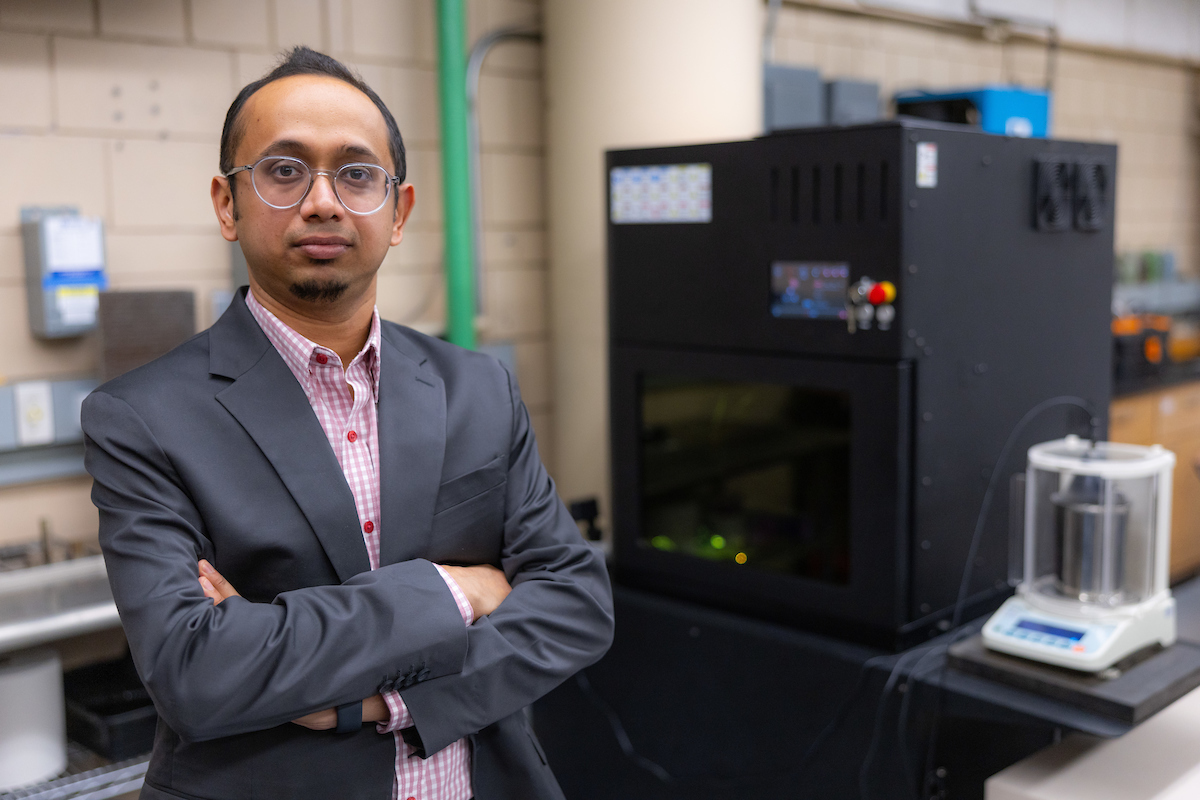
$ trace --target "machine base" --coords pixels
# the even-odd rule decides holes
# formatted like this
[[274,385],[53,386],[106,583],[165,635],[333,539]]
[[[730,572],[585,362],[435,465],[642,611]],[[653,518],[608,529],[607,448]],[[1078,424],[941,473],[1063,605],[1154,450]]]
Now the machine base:
[[1084,672],[1099,672],[1132,654],[1156,644],[1168,647],[1176,640],[1175,601],[1168,591],[1159,596],[1135,606],[1120,609],[1105,617],[1087,618],[1045,611],[1020,594],[1011,598],[991,617],[982,630],[983,644],[991,650]]

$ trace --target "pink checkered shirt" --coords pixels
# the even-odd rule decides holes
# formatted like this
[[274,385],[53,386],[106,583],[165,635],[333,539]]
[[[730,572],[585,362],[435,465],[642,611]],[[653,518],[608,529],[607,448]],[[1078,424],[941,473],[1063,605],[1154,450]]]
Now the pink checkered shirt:
[[[249,290],[245,299],[249,310],[304,390],[338,460],[354,498],[372,571],[379,567],[381,524],[377,417],[380,334],[380,319],[376,308],[367,342],[344,371],[338,354],[315,343],[291,329],[257,301]],[[403,741],[399,731],[413,724],[406,705],[397,691],[383,694],[390,712],[390,721],[376,724],[379,734],[391,733],[395,737],[396,755],[392,800],[469,800],[472,796],[470,773],[470,750],[464,738],[424,760],[414,757],[414,750]],[[471,605],[457,583],[440,566],[436,567],[453,594],[465,624],[471,625],[474,615]]]

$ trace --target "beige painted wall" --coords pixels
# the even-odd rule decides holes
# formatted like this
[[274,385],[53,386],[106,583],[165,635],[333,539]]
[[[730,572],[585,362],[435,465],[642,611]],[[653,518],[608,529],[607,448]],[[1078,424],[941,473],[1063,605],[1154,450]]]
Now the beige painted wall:
[[548,191],[549,201],[552,329],[554,345],[556,476],[563,497],[600,496],[604,515],[610,507],[607,420],[607,342],[604,238],[605,198],[604,153],[605,149],[743,138],[757,134],[761,119],[760,60],[762,5],[758,0],[545,0]]
[[[395,113],[408,146],[410,179],[417,187],[418,204],[404,242],[386,258],[380,277],[380,310],[387,318],[437,328],[443,317],[440,164],[433,0],[0,0],[0,172],[5,190],[0,197],[0,340],[5,350],[0,381],[93,374],[96,349],[92,338],[47,345],[28,334],[17,212],[21,205],[72,204],[105,220],[111,285],[116,289],[182,288],[196,291],[199,325],[212,323],[210,293],[229,284],[229,246],[218,236],[207,187],[217,167],[218,138],[226,109],[239,87],[268,71],[278,50],[301,42],[325,50],[357,67]],[[548,441],[551,412],[544,233],[541,47],[535,44],[502,44],[487,60],[481,85],[487,321],[483,339],[515,342],[518,375],[538,432]],[[0,543],[33,539],[44,517],[55,535],[67,538],[94,538],[97,518],[88,498],[90,481],[86,478],[0,489]],[[470,39],[497,26],[535,21],[537,0],[468,0]]]

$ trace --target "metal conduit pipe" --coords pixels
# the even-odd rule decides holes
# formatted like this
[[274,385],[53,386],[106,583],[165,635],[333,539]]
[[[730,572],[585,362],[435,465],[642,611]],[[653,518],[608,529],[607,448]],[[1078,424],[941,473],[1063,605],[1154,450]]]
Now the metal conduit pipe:
[[473,274],[476,291],[475,311],[482,315],[484,309],[483,290],[483,215],[481,167],[481,142],[478,103],[480,76],[484,60],[493,46],[505,41],[518,40],[541,41],[541,34],[536,28],[525,26],[511,26],[497,29],[482,36],[471,49],[467,64],[466,87],[468,122],[470,189],[471,193]]
[[475,309],[472,264],[472,234],[467,113],[464,85],[466,64],[465,49],[466,24],[463,0],[437,0],[437,21],[439,96],[441,108],[442,161],[444,221],[444,258],[447,286],[447,338],[454,344],[473,349],[475,345]]

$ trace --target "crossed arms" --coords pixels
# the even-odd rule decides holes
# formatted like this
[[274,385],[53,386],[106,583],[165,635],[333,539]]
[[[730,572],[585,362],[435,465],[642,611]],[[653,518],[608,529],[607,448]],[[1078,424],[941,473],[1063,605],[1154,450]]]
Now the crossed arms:
[[[440,566],[465,594],[472,611],[474,621],[493,612],[511,591],[511,587],[500,570],[490,565],[479,565],[464,567],[449,565]],[[213,601],[214,606],[231,597],[241,596],[227,579],[223,576],[204,558],[199,563],[199,582],[205,596]],[[337,726],[337,709],[330,708],[307,714],[291,722],[313,730],[331,730]],[[362,700],[362,722],[384,722],[389,720],[391,713],[382,695],[376,694]]]

